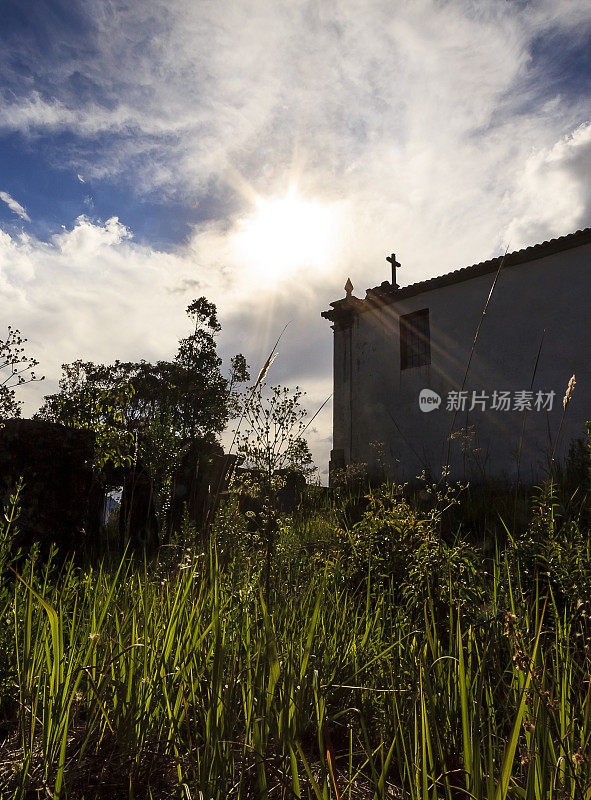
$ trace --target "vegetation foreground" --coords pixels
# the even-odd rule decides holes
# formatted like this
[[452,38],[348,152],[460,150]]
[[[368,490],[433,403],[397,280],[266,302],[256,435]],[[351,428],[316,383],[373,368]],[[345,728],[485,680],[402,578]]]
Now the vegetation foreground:
[[128,554],[117,564],[107,552],[100,566],[43,563],[34,555],[12,562],[9,547],[18,497],[8,507],[0,558],[2,574],[0,781],[2,798],[294,798],[495,798],[591,798],[591,636],[589,612],[591,573],[586,505],[549,486],[538,493],[521,532],[511,529],[499,506],[479,517],[478,536],[467,522],[479,499],[466,487],[458,495],[432,487],[414,502],[393,486],[370,492],[366,511],[355,524],[341,499],[308,501],[309,509],[280,520],[274,536],[270,581],[264,580],[268,551],[232,503],[223,508],[205,544],[186,529],[183,540],[162,548],[156,560]]

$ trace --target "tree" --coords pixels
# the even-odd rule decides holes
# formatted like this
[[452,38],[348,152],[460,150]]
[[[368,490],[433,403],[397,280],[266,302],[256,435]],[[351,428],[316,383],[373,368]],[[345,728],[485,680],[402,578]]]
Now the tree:
[[[231,412],[229,381],[220,373],[221,361],[216,351],[215,334],[220,330],[215,306],[202,297],[188,305],[187,312],[194,325],[194,331],[187,337],[180,340],[177,354],[173,361],[160,361],[154,364],[145,361],[133,362],[116,361],[109,366],[80,360],[62,366],[63,376],[59,383],[59,393],[46,396],[38,416],[66,424],[77,423],[95,408],[95,400],[102,392],[133,385],[133,395],[123,410],[122,423],[126,429],[139,433],[156,418],[167,419],[174,429],[179,439],[188,440],[197,438],[214,439],[224,428]],[[233,359],[233,379],[240,380],[241,363],[242,355]],[[108,416],[100,421],[109,422]]]
[[[251,470],[250,474],[242,480],[242,494],[254,502],[255,509],[251,508],[265,547],[265,595],[268,606],[270,602],[270,579],[272,555],[274,551],[278,517],[278,494],[286,482],[286,472],[297,472],[308,478],[315,470],[308,445],[303,435],[307,427],[305,420],[307,413],[300,403],[303,392],[297,387],[293,391],[286,387],[278,386],[270,387],[269,393],[265,392],[266,384],[259,379],[246,395],[243,411],[235,436],[237,444],[237,453],[243,457],[245,466]],[[270,359],[263,369],[262,375],[270,363]],[[241,433],[240,426],[243,422],[245,426]]]
[[22,401],[16,400],[16,388],[30,382],[44,380],[44,376],[38,377],[33,369],[39,364],[37,360],[25,355],[24,345],[28,340],[21,335],[19,330],[8,326],[6,339],[0,339],[0,418],[20,417]]
[[266,387],[265,383],[259,383],[251,391],[244,402],[243,416],[244,430],[237,433],[237,453],[243,457],[246,466],[264,475],[269,485],[277,474],[283,471],[299,472],[306,477],[311,476],[315,470],[308,444],[303,436],[307,426],[305,422],[308,413],[301,406],[300,401],[304,394],[297,386],[294,391],[284,386],[270,387],[269,392],[265,392]]
[[229,399],[228,382],[221,374],[220,367],[222,362],[216,351],[215,335],[222,329],[217,319],[216,306],[202,297],[190,303],[186,312],[195,325],[194,332],[188,337],[180,340],[179,347],[172,372],[174,405],[179,417],[183,438],[205,437],[221,433],[227,422],[229,414]]
[[77,361],[69,365],[63,365],[64,375],[59,383],[60,393],[46,397],[43,405],[36,416],[43,419],[76,428],[91,430],[95,432],[95,441],[93,466],[95,473],[100,474],[108,463],[116,467],[132,465],[134,455],[135,435],[125,424],[125,414],[134,392],[133,386],[129,383],[110,386],[106,380],[85,380],[90,375],[96,378],[93,364]]
[[[80,360],[64,365],[58,393],[46,396],[38,415],[42,418],[78,427],[90,427],[99,432],[110,430],[134,458],[138,457],[150,472],[158,499],[164,504],[171,485],[171,478],[189,442],[199,440],[209,443],[215,441],[236,409],[234,385],[248,377],[248,371],[244,357],[239,355],[232,358],[232,373],[229,381],[221,373],[221,360],[217,354],[215,337],[220,329],[215,305],[202,297],[193,301],[186,310],[193,326],[190,335],[180,340],[177,354],[172,361],[146,362],[123,362],[118,360],[109,366]],[[106,452],[101,457],[103,464]]]

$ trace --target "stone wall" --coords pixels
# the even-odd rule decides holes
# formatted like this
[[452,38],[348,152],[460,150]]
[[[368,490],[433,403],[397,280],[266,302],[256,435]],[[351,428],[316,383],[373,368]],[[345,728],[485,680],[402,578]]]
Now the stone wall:
[[76,550],[86,544],[85,530],[89,492],[92,480],[92,464],[94,441],[94,432],[68,428],[64,426],[39,420],[13,419],[0,422],[0,500],[4,501],[22,476],[21,508],[16,543],[26,551],[34,541],[39,541],[42,552],[47,553],[53,541],[64,551]]

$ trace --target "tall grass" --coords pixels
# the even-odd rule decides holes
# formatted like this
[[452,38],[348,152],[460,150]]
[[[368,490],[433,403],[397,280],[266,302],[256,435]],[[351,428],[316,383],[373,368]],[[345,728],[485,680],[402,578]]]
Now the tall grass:
[[[2,798],[44,797],[329,798],[407,797],[411,800],[474,798],[537,800],[591,799],[591,665],[587,598],[558,596],[547,576],[527,574],[519,559],[498,552],[478,574],[467,568],[465,582],[456,581],[458,548],[428,549],[429,558],[440,552],[436,582],[429,579],[413,597],[410,583],[401,595],[399,574],[380,573],[380,559],[369,559],[364,579],[353,583],[343,554],[359,530],[338,530],[333,518],[307,521],[307,538],[334,537],[323,549],[277,550],[270,612],[259,587],[260,557],[255,553],[219,552],[221,533],[214,530],[206,547],[182,549],[177,558],[146,562],[127,554],[118,565],[83,569],[68,563],[59,570],[26,561],[10,586],[5,614],[11,617],[12,685],[3,701],[9,731],[0,750]],[[291,543],[302,534],[303,525],[294,521],[282,533]],[[438,535],[425,516],[418,530],[423,537]],[[395,526],[405,505],[379,523]]]

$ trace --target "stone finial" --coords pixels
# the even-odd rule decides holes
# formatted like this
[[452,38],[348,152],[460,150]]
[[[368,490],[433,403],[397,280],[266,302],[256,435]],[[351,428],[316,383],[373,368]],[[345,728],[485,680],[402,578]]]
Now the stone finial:
[[354,288],[350,278],[348,278],[346,283],[344,287],[346,294],[347,297],[351,297]]

